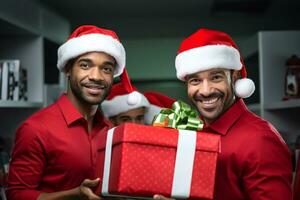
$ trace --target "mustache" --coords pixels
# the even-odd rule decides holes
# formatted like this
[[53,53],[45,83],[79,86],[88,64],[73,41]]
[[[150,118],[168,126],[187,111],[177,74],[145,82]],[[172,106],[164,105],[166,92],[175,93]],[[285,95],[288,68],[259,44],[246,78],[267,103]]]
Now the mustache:
[[220,98],[224,96],[224,94],[222,93],[218,93],[214,92],[216,93],[212,93],[206,96],[207,95],[199,94],[195,94],[193,97],[194,100],[197,101],[201,101],[208,100],[214,98]]
[[103,81],[87,81],[89,82],[84,82],[82,85],[86,87],[92,87],[106,89],[104,88],[109,88],[109,84],[107,82]]

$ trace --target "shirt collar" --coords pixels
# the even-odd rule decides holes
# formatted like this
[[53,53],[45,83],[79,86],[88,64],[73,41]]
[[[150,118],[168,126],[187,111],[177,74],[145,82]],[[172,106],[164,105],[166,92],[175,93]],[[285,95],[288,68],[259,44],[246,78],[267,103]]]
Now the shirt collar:
[[[61,111],[68,126],[75,122],[79,120],[85,120],[81,113],[77,110],[65,94],[63,94],[58,100],[57,102]],[[95,115],[95,120],[99,122],[99,124],[104,125],[111,126],[110,122],[104,118],[100,112],[98,110]]]
[[65,120],[68,126],[74,122],[78,120],[83,119],[83,116],[81,114],[74,106],[71,102],[66,95],[67,94],[63,94],[58,100],[58,102],[57,102]]
[[247,109],[247,108],[243,100],[242,99],[238,99],[231,107],[207,128],[211,129],[222,135],[226,135],[229,130],[233,125]]

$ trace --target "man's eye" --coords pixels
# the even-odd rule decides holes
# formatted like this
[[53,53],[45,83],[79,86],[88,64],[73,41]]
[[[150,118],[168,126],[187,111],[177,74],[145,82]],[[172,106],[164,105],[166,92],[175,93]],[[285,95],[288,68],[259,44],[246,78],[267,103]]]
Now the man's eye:
[[223,78],[223,76],[219,75],[214,75],[213,77],[212,75],[212,80],[219,81],[217,80],[222,80]]
[[89,67],[88,63],[80,63],[80,67],[83,69],[88,69]]
[[120,121],[125,122],[129,122],[130,120],[130,118],[125,117],[120,119],[122,120]]
[[191,79],[190,80],[189,78],[188,83],[192,85],[196,85],[200,83],[200,79],[194,78]]
[[137,118],[138,121],[140,121],[144,120],[144,115],[139,115]]
[[106,73],[111,74],[113,73],[113,67],[109,66],[105,67],[103,67],[103,71]]

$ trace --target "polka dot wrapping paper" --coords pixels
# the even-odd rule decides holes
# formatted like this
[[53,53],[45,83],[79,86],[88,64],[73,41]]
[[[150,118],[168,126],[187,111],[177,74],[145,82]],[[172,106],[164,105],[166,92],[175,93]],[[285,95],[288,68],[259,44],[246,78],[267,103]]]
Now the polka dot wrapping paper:
[[[116,195],[145,198],[146,197],[152,198],[154,194],[159,194],[170,197],[171,193],[174,174],[174,170],[178,140],[178,130],[174,129],[148,126],[128,123],[115,127],[112,141],[108,188],[109,194]],[[197,132],[196,144],[196,148],[192,170],[192,176],[190,190],[189,199],[212,199],[213,197],[217,158],[220,148],[220,135],[202,132]],[[104,160],[105,154],[106,136],[102,135],[104,143],[101,143],[98,150],[100,154],[98,161],[98,176],[103,181]],[[101,195],[102,185],[102,181],[95,192]],[[178,163],[181,165],[185,165],[185,163]],[[172,196],[174,199],[179,197]]]

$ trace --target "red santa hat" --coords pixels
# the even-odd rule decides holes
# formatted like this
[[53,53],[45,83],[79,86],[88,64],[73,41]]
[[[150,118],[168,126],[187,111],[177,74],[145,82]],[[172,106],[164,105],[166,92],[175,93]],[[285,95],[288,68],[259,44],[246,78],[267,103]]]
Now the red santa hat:
[[105,29],[90,25],[84,25],[79,27],[72,33],[67,41],[59,47],[58,52],[58,57],[57,66],[59,70],[63,71],[66,64],[69,60],[78,56],[86,53],[95,51],[102,52],[106,53],[115,58],[117,65],[114,73],[114,77],[119,76],[122,72],[125,66],[125,50],[118,37],[114,31]]
[[136,88],[135,87],[131,85],[131,82],[128,76],[126,69],[125,68],[123,72],[121,75],[121,82],[113,85],[113,86],[108,97],[101,104],[102,109],[104,116],[108,117],[112,117],[124,112],[126,112],[133,109],[143,107],[147,108],[149,105],[149,103],[145,96],[138,92]]
[[151,124],[154,117],[156,115],[164,108],[172,108],[172,105],[176,100],[160,93],[156,92],[145,92],[144,95],[148,100],[150,104],[148,107],[148,109],[145,115],[145,120],[146,124]]
[[254,92],[255,88],[254,82],[250,79],[247,78],[247,74],[245,66],[242,58],[237,46],[234,42],[230,36],[223,32],[213,30],[205,29],[200,29],[195,33],[190,36],[184,40],[181,44],[177,54],[175,63],[177,74],[177,78],[184,81],[187,75],[215,68],[223,68],[233,70],[240,70],[242,78],[236,81],[234,89],[237,96],[242,98],[246,98],[250,96]]

